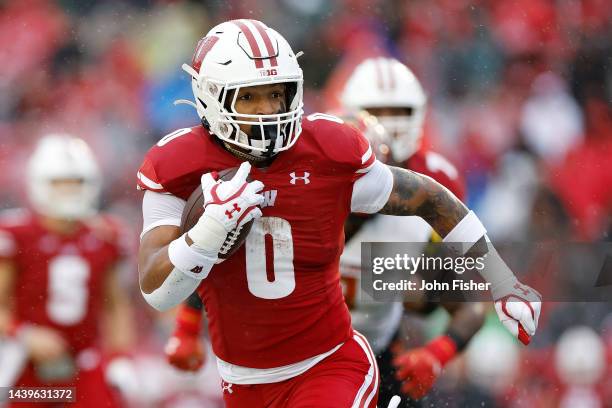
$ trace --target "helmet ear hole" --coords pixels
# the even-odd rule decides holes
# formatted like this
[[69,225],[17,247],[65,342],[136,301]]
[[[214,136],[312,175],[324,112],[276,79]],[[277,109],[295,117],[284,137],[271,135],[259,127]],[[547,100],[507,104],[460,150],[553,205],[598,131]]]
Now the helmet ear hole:
[[218,91],[218,89],[217,85],[210,83],[208,85],[208,91],[211,95],[215,95]]

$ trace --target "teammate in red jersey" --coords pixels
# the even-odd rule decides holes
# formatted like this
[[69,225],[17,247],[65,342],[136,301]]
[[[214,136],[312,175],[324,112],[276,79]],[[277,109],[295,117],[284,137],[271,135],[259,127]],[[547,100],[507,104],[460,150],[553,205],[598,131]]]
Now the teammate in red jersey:
[[[138,173],[138,186],[146,191],[143,198],[144,225],[139,254],[140,285],[146,301],[161,311],[181,303],[197,289],[207,313],[210,335],[222,379],[225,403],[230,407],[261,406],[322,407],[375,406],[379,373],[366,339],[351,329],[349,312],[343,300],[338,271],[339,256],[343,249],[343,223],[350,212],[421,215],[442,237],[472,243],[486,239],[483,225],[457,198],[433,180],[377,161],[365,136],[338,118],[315,113],[302,120],[302,73],[295,55],[283,36],[256,20],[235,20],[215,26],[198,44],[192,63],[183,67],[192,77],[194,103],[203,125],[179,130],[161,139],[147,154]],[[518,334],[520,324],[533,336],[541,303],[535,292],[520,285],[507,267],[484,277],[492,283],[494,299],[514,305],[503,317]],[[186,198],[201,184],[206,208],[198,223],[183,236],[178,229]],[[217,256],[229,232],[251,220],[256,220],[243,246],[223,262]],[[231,181],[216,181],[213,172],[239,166]],[[526,296],[512,287],[525,288]],[[490,250],[490,259],[500,259]],[[511,294],[517,301],[506,302]]]
[[[447,188],[461,200],[466,197],[463,179],[455,167],[439,154],[422,149],[423,124],[426,106],[426,95],[420,83],[408,67],[395,59],[378,57],[365,60],[355,68],[342,93],[342,102],[349,110],[364,110],[375,116],[384,130],[377,138],[369,138],[380,161],[420,173],[432,178]],[[379,401],[384,404],[401,391],[414,399],[420,399],[429,392],[444,365],[462,351],[484,321],[484,305],[479,303],[443,303],[451,316],[447,333],[434,339],[423,347],[397,353],[392,350],[399,348],[398,332],[402,316],[402,305],[398,303],[375,303],[362,300],[356,291],[345,291],[345,298],[352,307],[351,312],[354,327],[365,335],[373,346],[381,372],[381,388]],[[352,214],[346,222],[347,244],[341,260],[341,273],[345,288],[360,287],[359,278],[353,271],[359,270],[361,262],[361,241],[390,241],[423,242],[440,240],[427,224],[415,217],[407,217],[400,222],[406,222],[398,233],[398,222],[395,218],[383,215],[368,218]],[[406,309],[424,315],[436,310],[440,303],[428,303],[425,298],[421,301],[405,303]],[[404,400],[401,407],[418,405],[414,401]]]
[[[12,346],[9,353],[2,353],[0,375],[5,385],[24,387],[76,387],[76,407],[108,407],[121,406],[116,393],[107,383],[102,362],[107,360],[105,352],[119,356],[131,346],[132,332],[129,302],[118,280],[117,265],[125,254],[119,223],[109,217],[95,213],[101,185],[101,176],[91,152],[83,140],[63,135],[50,135],[41,140],[29,162],[28,183],[32,209],[7,211],[0,219],[0,315],[4,316],[0,332],[12,339],[3,344]],[[47,406],[34,401],[31,406]],[[110,365],[117,366],[117,360]]]

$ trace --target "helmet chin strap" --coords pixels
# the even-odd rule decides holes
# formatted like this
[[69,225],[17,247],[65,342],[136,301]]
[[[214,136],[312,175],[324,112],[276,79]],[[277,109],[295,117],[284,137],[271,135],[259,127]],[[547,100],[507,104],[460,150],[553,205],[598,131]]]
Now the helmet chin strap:
[[268,156],[255,156],[241,151],[235,148],[229,143],[225,141],[222,141],[224,147],[233,154],[238,157],[245,160],[251,161],[262,162],[270,159]]
[[[236,156],[244,160],[252,161],[260,163],[268,160],[273,156],[268,156],[267,154],[270,148],[266,151],[264,155],[254,155],[243,151],[235,147],[230,143],[221,139],[222,138],[217,138],[227,150]],[[208,122],[205,118],[202,118],[202,124],[205,128],[210,129],[210,126]]]

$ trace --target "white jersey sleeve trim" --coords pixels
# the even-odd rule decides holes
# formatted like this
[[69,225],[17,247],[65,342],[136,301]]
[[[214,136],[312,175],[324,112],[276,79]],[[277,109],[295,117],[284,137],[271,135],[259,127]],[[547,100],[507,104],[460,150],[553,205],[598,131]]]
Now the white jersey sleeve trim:
[[138,179],[146,186],[154,190],[163,190],[164,187],[160,184],[155,182],[147,177],[142,173],[138,170],[137,175]]
[[366,173],[370,171],[373,167],[375,165],[376,161],[373,162],[368,166],[364,168],[359,169],[354,173]]
[[388,201],[393,185],[393,176],[388,166],[377,160],[372,165],[368,172],[354,183],[351,201],[351,211],[363,213],[375,213],[381,210]]
[[364,164],[369,160],[372,155],[372,149],[370,145],[368,145],[368,149],[364,154],[361,159],[361,163]]
[[180,226],[181,218],[186,201],[175,196],[146,190],[143,199],[142,207],[143,215],[143,229],[140,237],[142,238],[146,233],[155,228],[163,225]]

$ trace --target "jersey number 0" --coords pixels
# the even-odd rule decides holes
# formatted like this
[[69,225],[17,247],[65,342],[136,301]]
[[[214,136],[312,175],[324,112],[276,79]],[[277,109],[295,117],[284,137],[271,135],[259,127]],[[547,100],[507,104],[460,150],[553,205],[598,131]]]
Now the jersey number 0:
[[276,217],[262,217],[255,221],[245,243],[247,280],[249,291],[255,296],[265,299],[277,299],[285,297],[291,294],[295,288],[295,276],[293,262],[293,244],[291,226],[287,220]]

